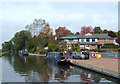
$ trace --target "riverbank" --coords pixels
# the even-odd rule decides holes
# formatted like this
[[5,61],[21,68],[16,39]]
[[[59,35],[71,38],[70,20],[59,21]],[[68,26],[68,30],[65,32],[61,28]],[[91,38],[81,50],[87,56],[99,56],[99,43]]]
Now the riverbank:
[[10,53],[8,52],[0,52],[0,57],[2,57],[4,55]]
[[46,54],[37,54],[29,53],[30,56],[46,56]]
[[110,76],[117,78],[120,78],[119,74],[120,76],[120,74],[119,70],[120,72],[120,68],[118,68],[118,65],[120,61],[120,59],[107,59],[103,58],[99,59],[95,58],[90,58],[89,60],[85,60],[73,59],[69,59],[71,64],[85,68],[90,70],[104,74]]

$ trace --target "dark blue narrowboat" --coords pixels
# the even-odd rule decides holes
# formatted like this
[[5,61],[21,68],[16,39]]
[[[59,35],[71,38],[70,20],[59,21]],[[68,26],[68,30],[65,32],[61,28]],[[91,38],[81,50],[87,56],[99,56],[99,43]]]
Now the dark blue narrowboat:
[[47,54],[47,58],[52,59],[50,60],[55,60],[60,63],[61,62],[65,62],[65,63],[69,62],[68,58],[69,54],[67,53],[60,52],[62,53],[54,52],[48,52]]

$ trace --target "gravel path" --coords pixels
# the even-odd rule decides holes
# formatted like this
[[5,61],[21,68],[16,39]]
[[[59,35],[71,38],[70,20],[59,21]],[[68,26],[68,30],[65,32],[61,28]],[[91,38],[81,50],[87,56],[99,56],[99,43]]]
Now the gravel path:
[[[94,58],[90,58],[89,60],[85,60],[75,59],[70,59],[71,62],[72,60],[72,62],[81,64],[85,65],[96,68],[109,72],[116,74],[119,74],[120,76],[120,59],[115,59],[101,58],[100,59]],[[119,67],[118,68],[118,66],[119,66]]]

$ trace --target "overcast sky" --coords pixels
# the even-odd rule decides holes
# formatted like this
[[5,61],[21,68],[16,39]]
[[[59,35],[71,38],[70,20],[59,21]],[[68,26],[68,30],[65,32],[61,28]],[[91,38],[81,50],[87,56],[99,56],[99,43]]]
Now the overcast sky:
[[15,33],[20,31],[24,29],[26,25],[32,23],[35,18],[39,19],[40,18],[44,19],[48,22],[49,22],[51,28],[55,29],[54,30],[60,26],[63,26],[67,28],[73,32],[80,32],[81,27],[84,26],[91,26],[94,28],[95,26],[99,26],[103,29],[106,29],[116,31],[118,30],[118,3],[116,2],[73,2],[35,2],[37,3],[29,2],[5,2],[3,3],[2,4],[2,42],[7,41],[8,41],[13,37]]

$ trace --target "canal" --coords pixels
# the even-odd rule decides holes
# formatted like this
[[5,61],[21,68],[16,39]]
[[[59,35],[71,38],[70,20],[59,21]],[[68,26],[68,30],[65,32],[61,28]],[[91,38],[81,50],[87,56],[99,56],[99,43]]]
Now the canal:
[[16,54],[9,54],[2,57],[2,82],[78,82],[100,83],[105,83],[103,82],[110,83],[118,83],[118,80],[104,75],[87,70],[79,67],[74,66],[70,64],[59,64],[55,62],[57,61],[50,60],[45,57],[34,56],[30,56],[26,57],[20,56]]

